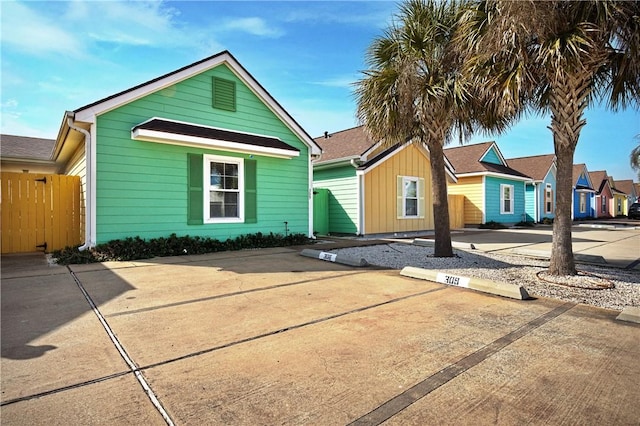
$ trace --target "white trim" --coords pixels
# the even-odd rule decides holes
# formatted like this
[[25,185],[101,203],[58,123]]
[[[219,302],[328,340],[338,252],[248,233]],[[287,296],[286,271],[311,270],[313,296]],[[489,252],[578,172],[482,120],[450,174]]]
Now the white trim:
[[503,166],[508,166],[508,165],[496,142],[491,142],[491,144],[487,150],[482,154],[478,160],[478,162],[482,162],[482,159],[487,155],[490,150],[494,147],[499,159],[502,163]]
[[481,178],[481,183],[482,203],[482,210],[481,208],[482,216],[482,224],[486,224],[486,177],[484,174]]
[[527,182],[534,182],[533,179],[525,177],[520,177],[513,175],[499,173],[484,171],[486,172],[479,172],[461,173],[457,175],[459,179],[460,178],[466,177],[489,176],[509,179],[511,180],[515,180]]
[[358,196],[357,207],[357,213],[356,211],[357,219],[357,231],[356,229],[358,235],[365,235],[365,222],[364,218],[365,210],[364,195],[365,197],[365,182],[364,175],[358,175],[356,172],[357,192]]
[[203,62],[194,65],[155,81],[143,85],[139,87],[98,103],[88,108],[78,110],[75,117],[76,121],[91,123],[95,123],[97,116],[153,93],[223,64],[227,65],[232,71],[255,95],[259,97],[266,106],[304,143],[309,147],[312,155],[321,155],[321,149],[313,140],[293,119],[260,85],[235,59],[229,52],[223,52]]
[[90,186],[86,189],[89,197],[91,221],[89,230],[85,229],[85,232],[90,232],[86,239],[89,241],[90,248],[97,244],[97,190],[96,192],[97,184],[97,133],[96,124],[92,123],[89,131],[91,136],[90,141],[91,145],[90,152],[90,176],[87,176],[87,179],[90,179]]
[[[203,224],[230,223],[244,223],[244,194],[245,190],[244,173],[244,159],[239,157],[232,157],[215,155],[203,154]],[[210,198],[211,184],[210,179],[211,173],[210,162],[233,163],[238,165],[238,217],[225,218],[210,218]]]
[[[515,214],[514,208],[515,206],[515,189],[514,185],[510,184],[500,184],[500,214]],[[504,190],[507,186],[510,190],[510,197],[508,201],[510,202],[509,211],[504,210],[504,203],[506,200],[504,197]]]
[[[424,179],[416,176],[410,176],[402,175],[402,216],[398,219],[419,219],[421,210],[420,205],[420,187],[419,183],[421,179],[424,181]],[[416,198],[416,214],[411,216],[407,215],[406,203],[407,199],[406,192],[406,182],[415,182]],[[424,190],[424,184],[422,189]],[[423,198],[424,201],[424,195]]]
[[317,170],[321,170],[335,166],[344,164],[340,163],[345,163],[344,165],[350,164],[351,160],[357,160],[361,157],[357,156],[352,156],[339,158],[330,160],[323,161],[313,162],[313,168]]
[[308,231],[307,236],[310,238],[315,238],[314,231],[314,199],[313,192],[314,194],[313,177],[313,167],[312,163],[311,156],[309,156],[307,164],[308,164],[308,215],[309,219],[308,224]]

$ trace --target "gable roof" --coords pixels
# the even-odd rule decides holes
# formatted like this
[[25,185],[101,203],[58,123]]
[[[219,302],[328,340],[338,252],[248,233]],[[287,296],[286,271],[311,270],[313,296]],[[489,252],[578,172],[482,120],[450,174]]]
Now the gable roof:
[[594,189],[600,194],[603,190],[605,185],[609,185],[608,177],[607,173],[604,169],[603,171],[599,171],[589,172],[590,179],[594,185]]
[[359,159],[368,149],[372,147],[375,143],[366,131],[365,126],[360,126],[352,128],[315,138],[314,140],[322,149],[322,158],[315,164],[320,164],[342,160]]
[[513,169],[518,171],[532,178],[536,181],[543,181],[549,172],[553,165],[555,160],[555,154],[548,154],[544,155],[540,155],[514,158],[506,160],[508,165]]
[[[573,186],[577,189],[588,189],[593,190],[594,186],[588,171],[586,168],[586,164],[583,163],[579,164],[574,164],[572,171],[572,178]],[[577,183],[580,177],[580,176],[584,172],[586,178],[589,183],[588,188],[582,185],[578,185]]]
[[11,135],[1,134],[0,137],[0,156],[3,158],[8,158],[28,160],[48,161],[52,159],[54,144],[55,146],[55,139],[50,139]]
[[491,148],[495,149],[501,159],[503,158],[495,142],[486,142],[449,148],[444,149],[445,155],[449,160],[453,166],[458,176],[466,174],[471,175],[495,174],[512,176],[518,179],[530,180],[531,177],[506,165],[502,165],[481,161],[482,158],[488,153]]
[[254,92],[257,97],[295,134],[309,147],[312,155],[321,155],[321,149],[308,134],[293,118],[234,57],[226,50],[148,81],[89,104],[67,113],[63,119],[60,135],[64,135],[68,131],[67,116],[72,116],[77,122],[94,123],[97,116],[140,98],[216,67],[225,63],[243,83]]

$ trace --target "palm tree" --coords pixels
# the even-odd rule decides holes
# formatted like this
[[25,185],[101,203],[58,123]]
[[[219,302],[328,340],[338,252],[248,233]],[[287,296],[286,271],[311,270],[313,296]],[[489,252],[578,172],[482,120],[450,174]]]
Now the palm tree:
[[[435,242],[434,255],[438,257],[453,257],[450,233],[445,165],[443,147],[456,133],[462,138],[469,136],[476,126],[477,118],[472,115],[474,111],[478,110],[471,83],[461,72],[463,63],[454,43],[456,24],[464,3],[456,1],[420,0],[409,0],[401,5],[394,22],[381,37],[374,40],[368,50],[366,59],[369,69],[363,72],[364,77],[356,83],[357,115],[374,140],[379,140],[390,146],[400,143],[412,142],[425,144],[429,150],[432,173]],[[497,129],[503,123],[499,120],[493,120]]]
[[515,2],[507,0],[477,1],[464,16],[460,24],[468,43],[477,50],[474,59],[468,62],[480,77],[490,79],[481,86],[499,103],[509,109],[513,108],[551,114],[550,129],[552,133],[557,161],[556,218],[554,222],[552,252],[549,272],[554,275],[576,275],[576,270],[573,256],[571,235],[572,177],[573,157],[580,133],[586,122],[582,112],[597,100],[604,100],[613,111],[632,105],[637,106],[640,95],[640,1],[566,1],[558,0]]
[[[640,178],[640,143],[631,151],[630,156],[630,165],[632,169],[638,173],[638,178]],[[639,134],[634,137],[640,142],[640,134]]]

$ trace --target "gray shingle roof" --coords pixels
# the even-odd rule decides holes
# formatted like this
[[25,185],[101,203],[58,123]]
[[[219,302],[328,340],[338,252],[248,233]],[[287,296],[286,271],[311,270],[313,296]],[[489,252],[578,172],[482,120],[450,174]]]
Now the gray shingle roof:
[[55,139],[50,139],[10,135],[2,134],[0,137],[0,157],[39,160],[51,160],[55,143]]

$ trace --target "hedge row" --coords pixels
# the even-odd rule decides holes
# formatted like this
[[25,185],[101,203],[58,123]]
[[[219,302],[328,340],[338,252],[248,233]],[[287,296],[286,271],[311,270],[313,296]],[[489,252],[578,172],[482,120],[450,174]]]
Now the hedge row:
[[66,265],[110,261],[123,261],[152,258],[158,256],[172,256],[200,254],[243,249],[277,247],[305,244],[310,241],[305,234],[292,234],[284,236],[280,234],[265,234],[259,233],[244,235],[222,241],[207,237],[178,236],[173,234],[166,238],[162,237],[145,240],[138,237],[131,237],[121,240],[113,240],[80,252],[77,247],[69,247],[52,253],[58,264]]

